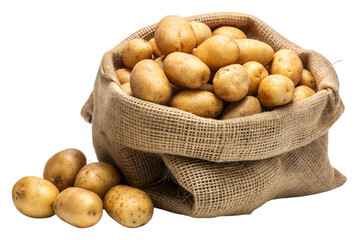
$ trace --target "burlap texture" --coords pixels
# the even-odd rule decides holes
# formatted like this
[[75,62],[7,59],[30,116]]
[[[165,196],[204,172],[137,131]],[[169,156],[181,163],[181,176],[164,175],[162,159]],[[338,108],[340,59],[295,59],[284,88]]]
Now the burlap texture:
[[221,12],[193,16],[186,19],[204,22],[213,29],[219,26],[228,25],[241,28],[249,37],[263,41],[271,45],[275,51],[284,48],[289,48],[296,52],[302,60],[305,68],[309,69],[315,77],[318,92],[310,98],[282,107],[272,111],[241,118],[227,120],[205,119],[181,110],[144,101],[126,94],[121,89],[114,71],[122,66],[121,51],[128,41],[135,38],[149,39],[154,36],[155,25],[144,28],[133,34],[104,55],[95,83],[94,90],[82,109],[81,113],[85,120],[92,123],[93,142],[96,153],[99,160],[117,164],[127,184],[144,189],[153,199],[155,206],[174,212],[196,217],[209,217],[249,213],[266,202],[275,198],[308,195],[333,189],[343,184],[347,179],[330,165],[327,148],[328,130],[343,112],[344,107],[339,95],[339,84],[337,75],[327,59],[314,51],[303,49],[283,37],[262,21],[253,16],[239,13],[225,13]]

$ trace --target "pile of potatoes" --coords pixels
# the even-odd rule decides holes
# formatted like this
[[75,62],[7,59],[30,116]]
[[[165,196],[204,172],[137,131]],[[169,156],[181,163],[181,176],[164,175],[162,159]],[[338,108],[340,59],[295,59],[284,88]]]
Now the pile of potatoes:
[[222,26],[212,31],[206,24],[194,21],[190,22],[178,16],[172,15],[164,17],[157,25],[154,37],[147,42],[142,39],[133,39],[127,43],[122,52],[123,67],[115,71],[123,91],[129,95],[154,103],[171,106],[207,118],[228,119],[251,115],[285,105],[293,101],[299,101],[311,96],[315,93],[316,85],[313,75],[307,69],[303,69],[303,63],[296,53],[288,49],[281,49],[275,53],[271,46],[263,42],[253,39],[248,39],[245,33],[240,29],[230,26]]
[[147,194],[139,189],[121,184],[121,179],[120,174],[116,168],[110,164],[103,162],[95,162],[87,164],[85,155],[80,151],[76,149],[65,149],[52,156],[47,162],[44,168],[43,174],[43,178],[32,176],[25,177],[16,182],[12,190],[12,197],[15,207],[22,213],[27,216],[37,218],[44,218],[53,216],[55,214],[62,220],[72,225],[81,228],[91,227],[100,221],[104,208],[109,216],[124,226],[132,228],[139,227],[149,222],[152,217],[154,208],[151,200]]

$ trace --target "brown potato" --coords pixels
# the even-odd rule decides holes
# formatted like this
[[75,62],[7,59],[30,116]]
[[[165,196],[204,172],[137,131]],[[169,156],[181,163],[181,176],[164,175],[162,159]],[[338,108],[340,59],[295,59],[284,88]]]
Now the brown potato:
[[206,64],[205,64],[197,57],[187,53],[175,52],[170,54],[165,58],[163,66],[164,71],[171,83],[175,85],[192,89],[196,89],[202,86],[207,83],[210,77],[210,70]]
[[122,84],[126,83],[130,81],[130,77],[131,69],[127,68],[122,68],[115,71],[115,72],[118,79],[120,83],[121,84]]
[[86,165],[86,158],[84,154],[80,150],[71,148],[70,149],[66,149],[57,153],[50,158],[47,162],[44,168],[43,174],[43,178],[48,180],[56,186],[60,192],[69,187],[74,186],[75,179],[77,174],[82,167]]
[[12,189],[12,199],[15,206],[21,213],[27,216],[35,218],[44,218],[49,217],[54,215],[54,210],[53,208],[55,199],[59,193],[58,188],[46,179],[30,176],[23,178],[16,182]]
[[261,81],[258,91],[258,97],[263,106],[271,108],[271,107],[275,107],[280,106],[287,104],[292,101],[294,93],[294,85],[293,81],[289,78],[283,75],[278,74],[274,74],[266,77]]
[[258,92],[258,88],[260,84],[260,83],[264,78],[268,76],[268,72],[267,71],[263,65],[257,62],[253,61],[249,61],[242,65],[247,69],[247,70],[249,77],[251,81],[251,84],[248,91],[247,95],[256,96]]
[[129,41],[125,47],[124,48],[121,55],[123,60],[123,63],[129,68],[133,68],[136,64],[142,60],[147,59],[151,59],[152,57],[152,49],[151,44],[142,39],[134,39],[130,41]]
[[264,66],[268,65],[273,58],[274,54],[274,51],[271,46],[263,42],[253,39],[237,39],[236,42],[238,45],[240,50],[239,57],[237,63],[242,64],[243,64],[250,61],[255,61],[260,63]]
[[127,94],[131,96],[133,96],[133,93],[131,89],[130,84],[128,81],[127,83],[125,83],[121,85],[121,89]]
[[238,59],[239,53],[239,48],[235,41],[230,37],[222,35],[218,35],[210,37],[206,40],[196,48],[195,55],[202,61],[212,70],[217,70],[222,67],[228,65],[235,63]]
[[161,56],[163,57],[156,58],[154,61],[160,65],[158,66],[162,67],[160,68],[163,69],[164,58],[165,60],[166,56]]
[[223,120],[241,117],[253,115],[262,112],[261,105],[258,99],[252,96],[247,96],[238,102],[234,102],[229,105],[224,111],[221,116],[222,121]]
[[309,87],[304,85],[299,85],[301,86],[297,86],[294,90],[293,102],[297,102],[309,97],[316,93],[315,92],[315,91]]
[[121,179],[119,171],[115,167],[110,164],[103,162],[95,162],[86,165],[81,169],[77,175],[74,186],[88,190],[93,192],[97,194],[100,198],[104,197],[108,190],[114,186],[119,184]]
[[301,60],[297,55],[296,53],[291,50],[287,49],[283,49],[276,52],[270,65],[270,74],[281,74],[288,77],[289,78],[293,81],[294,85],[298,84],[302,77],[303,65]]
[[196,38],[196,46],[194,47],[198,47],[201,43],[207,39],[212,36],[212,32],[210,28],[205,24],[201,22],[194,21],[190,22],[190,23],[194,31]]
[[303,69],[302,76],[301,81],[300,79],[299,85],[304,85],[314,90],[316,87],[315,79],[314,78],[310,71],[306,69]]
[[153,39],[152,37],[149,41],[149,42],[151,45],[153,54],[155,58],[159,58],[160,57],[164,55],[158,50],[158,49],[156,45],[154,37]]
[[214,90],[213,84],[207,83],[200,88],[198,89],[201,90],[208,91],[214,93],[215,93]]
[[223,102],[214,94],[210,92],[201,90],[184,90],[174,95],[170,101],[170,106],[192,113],[198,116],[209,118],[213,118],[218,116],[221,112],[223,108]]
[[231,102],[238,101],[245,97],[248,92],[251,82],[248,75],[246,68],[245,68],[239,64],[233,64],[220,68],[215,75],[213,81],[213,87],[216,95],[223,100]]
[[158,49],[162,54],[167,55],[173,52],[180,52],[191,53],[193,49],[196,45],[196,37],[193,29],[190,23],[185,19],[179,16],[173,15],[169,15],[160,20],[156,27],[155,32],[155,43]]
[[159,64],[152,60],[141,60],[133,69],[131,73],[130,80],[130,85],[134,96],[144,100],[160,104],[166,104],[170,100],[172,93],[170,83],[167,77],[164,72],[159,65]]
[[225,35],[231,37],[235,39],[247,39],[247,37],[245,33],[239,29],[235,27],[227,26],[223,26],[218,28],[213,31],[213,36],[216,35]]

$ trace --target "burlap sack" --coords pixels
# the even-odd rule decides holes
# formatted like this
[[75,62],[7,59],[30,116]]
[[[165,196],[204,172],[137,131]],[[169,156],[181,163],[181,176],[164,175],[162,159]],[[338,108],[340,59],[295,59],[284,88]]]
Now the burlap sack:
[[99,160],[116,164],[120,170],[127,184],[144,189],[150,196],[156,206],[170,211],[195,217],[209,217],[249,213],[271,199],[312,194],[330,190],[342,185],[347,179],[330,165],[328,157],[328,130],[345,109],[338,93],[339,82],[335,71],[324,57],[313,51],[303,49],[283,37],[266,24],[254,16],[238,13],[213,13],[189,17],[188,20],[202,21],[212,28],[224,25],[239,27],[251,38],[263,41],[271,45],[276,51],[282,48],[288,48],[298,53],[306,68],[312,72],[315,78],[318,92],[310,98],[267,112],[251,116],[228,120],[205,119],[177,109],[148,102],[126,95],[120,88],[114,71],[122,66],[121,51],[128,41],[135,38],[149,39],[154,36],[155,25],[144,28],[133,34],[104,55],[97,76],[93,92],[81,111],[87,122],[92,122],[93,144]]

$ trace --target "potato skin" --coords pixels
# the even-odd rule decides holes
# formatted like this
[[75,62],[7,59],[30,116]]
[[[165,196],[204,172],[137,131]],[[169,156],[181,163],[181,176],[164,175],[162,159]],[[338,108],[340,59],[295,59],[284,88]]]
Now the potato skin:
[[54,205],[54,209],[57,216],[62,220],[76,227],[82,228],[86,228],[94,225],[99,222],[102,216],[103,210],[103,203],[101,199],[98,195],[93,192],[80,188],[75,187],[71,187],[66,189],[58,195],[55,201]]
[[234,64],[238,60],[239,54],[239,48],[234,39],[230,37],[223,35],[216,35],[211,37],[206,40],[196,48],[195,55],[202,61],[212,70],[217,70],[222,67],[227,65]]
[[258,99],[252,96],[247,96],[240,101],[231,103],[224,111],[221,116],[222,121],[223,120],[241,117],[253,115],[262,112],[261,105]]
[[120,88],[128,95],[133,96],[133,93],[131,89],[130,84],[129,82],[122,84]]
[[237,63],[242,64],[243,64],[250,61],[255,61],[260,63],[264,66],[268,65],[273,58],[274,54],[274,51],[271,46],[263,42],[253,39],[236,39],[236,43],[238,44],[240,51],[239,57]]
[[144,100],[160,104],[166,104],[171,99],[172,91],[169,80],[162,69],[159,64],[152,60],[141,60],[133,69],[131,73],[130,80],[130,85],[134,96]]
[[292,101],[294,93],[294,85],[293,81],[289,78],[283,75],[277,74],[273,74],[264,78],[261,82],[258,91],[258,97],[262,105],[269,108],[274,107],[281,106],[287,104]]
[[260,83],[264,78],[268,76],[268,72],[267,71],[263,65],[257,62],[253,61],[249,61],[242,65],[247,69],[247,70],[249,77],[251,81],[251,84],[248,91],[247,95],[256,96],[258,92],[258,88],[260,84]]
[[158,49],[156,45],[154,37],[153,39],[152,37],[149,41],[149,42],[151,45],[153,54],[155,58],[159,58],[160,57],[164,55],[158,50]]
[[209,118],[214,118],[218,116],[221,112],[223,108],[223,102],[214,94],[210,92],[201,90],[185,90],[176,94],[170,101],[170,106],[192,113],[198,116]]
[[218,28],[213,31],[213,36],[216,35],[225,35],[233,38],[234,39],[247,39],[247,37],[245,33],[241,30],[235,27],[227,26],[223,26]]
[[44,168],[43,174],[43,178],[48,180],[56,186],[60,192],[69,187],[74,186],[75,179],[77,174],[82,167],[86,165],[86,158],[84,154],[78,149],[70,148],[71,149],[66,149],[57,153],[50,158],[47,162]]
[[192,27],[190,23],[182,17],[174,15],[169,15],[160,20],[156,27],[155,32],[155,43],[158,49],[162,54],[167,55],[173,52],[180,52],[191,53],[196,44],[196,37]]
[[297,55],[296,53],[291,50],[287,49],[283,49],[276,52],[270,65],[270,74],[281,74],[288,77],[289,78],[293,81],[294,85],[298,84],[302,77],[303,65],[301,60]]
[[126,83],[130,81],[130,77],[131,69],[127,68],[122,68],[115,71],[115,72],[118,79],[120,83],[121,84],[122,84]]
[[212,32],[210,28],[205,24],[201,22],[194,21],[190,22],[190,23],[194,31],[196,39],[196,43],[195,47],[197,47],[204,41],[212,36]]
[[21,179],[16,182],[12,189],[12,199],[15,206],[21,213],[27,216],[35,218],[43,218],[50,217],[54,215],[54,210],[53,208],[55,199],[59,193],[58,188],[50,182],[48,180],[32,176],[28,176]]
[[95,162],[86,165],[81,169],[77,175],[74,186],[85,189],[91,191],[95,193],[102,199],[103,199],[108,190],[114,186],[120,184],[121,177],[119,171],[114,167],[110,164],[103,162]]
[[239,101],[247,95],[251,82],[246,69],[242,65],[238,64],[233,64],[221,68],[218,70],[213,79],[213,86],[215,94],[220,98],[226,101],[230,102]]
[[304,85],[309,87],[314,90],[316,89],[316,85],[315,80],[313,76],[309,70],[305,69],[303,69],[302,76],[301,81],[300,79],[299,85]]
[[146,224],[151,220],[153,213],[153,204],[151,200],[147,194],[141,190],[128,186],[123,185],[115,186],[109,190],[104,199],[104,208],[109,215],[109,216],[122,225],[130,228],[134,228],[142,226]]
[[164,58],[165,60],[166,56],[162,56],[160,57],[155,59],[154,62],[155,60],[156,64],[157,62],[163,71]]
[[136,64],[142,60],[147,59],[151,59],[152,57],[152,49],[151,44],[142,39],[134,39],[130,41],[129,41],[125,47],[124,48],[121,55],[124,65],[128,67],[129,68],[133,68]]
[[171,83],[175,85],[192,89],[196,89],[201,87],[209,81],[210,75],[210,70],[207,65],[202,62],[199,58],[187,53],[175,52],[168,55],[165,59],[163,65],[164,71]]
[[304,85],[299,85],[301,86],[297,86],[294,90],[293,102],[297,102],[309,97],[315,94],[315,91],[309,87]]

